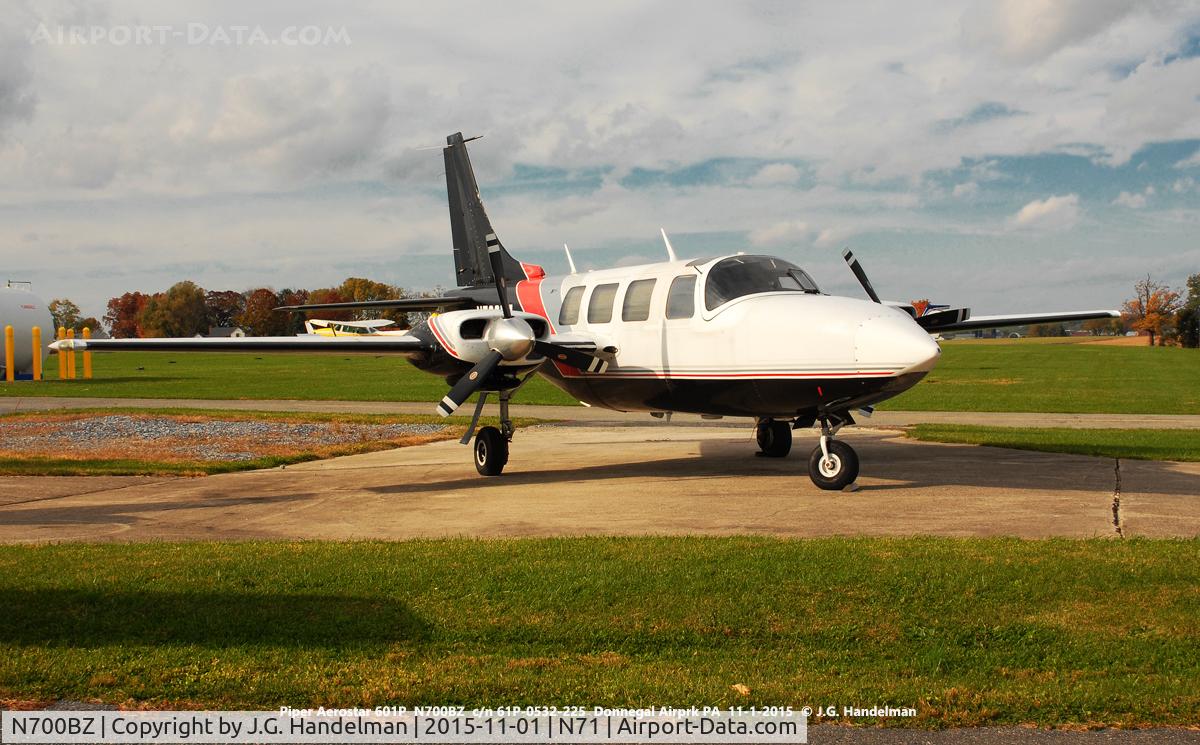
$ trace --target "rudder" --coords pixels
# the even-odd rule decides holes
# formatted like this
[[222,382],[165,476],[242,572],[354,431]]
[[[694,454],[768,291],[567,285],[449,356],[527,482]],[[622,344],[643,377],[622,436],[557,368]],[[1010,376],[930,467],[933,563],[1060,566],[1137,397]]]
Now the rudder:
[[496,280],[493,275],[488,254],[489,242],[499,245],[506,279],[512,282],[526,279],[527,275],[521,263],[509,254],[496,236],[481,200],[463,135],[459,132],[448,136],[444,154],[449,209],[454,253],[456,283],[461,287],[494,285]]

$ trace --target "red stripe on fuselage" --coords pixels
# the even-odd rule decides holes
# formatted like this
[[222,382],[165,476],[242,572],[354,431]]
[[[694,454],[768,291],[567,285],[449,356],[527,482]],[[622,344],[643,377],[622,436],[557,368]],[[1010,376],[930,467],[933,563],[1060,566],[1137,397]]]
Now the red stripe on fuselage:
[[540,287],[544,278],[539,276],[533,279],[518,282],[516,288],[517,296],[522,310],[541,316],[549,323],[550,333],[554,334],[554,328],[549,318],[540,294]]
[[[540,290],[544,275],[540,276],[530,275],[536,277],[518,283],[516,289],[519,302],[522,310],[538,315],[546,320],[551,334],[555,334],[555,329],[542,300]],[[574,367],[552,359],[550,361],[563,377],[577,377],[581,375],[581,371]]]

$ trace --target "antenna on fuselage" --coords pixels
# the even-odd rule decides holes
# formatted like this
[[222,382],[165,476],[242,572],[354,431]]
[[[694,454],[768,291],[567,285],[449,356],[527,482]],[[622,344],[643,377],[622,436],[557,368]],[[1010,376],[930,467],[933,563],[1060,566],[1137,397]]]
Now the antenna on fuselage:
[[576,266],[574,262],[568,245],[565,242],[563,245],[571,270],[571,274],[576,274],[577,272]]
[[676,261],[678,260],[664,228],[660,228],[660,232],[662,236],[668,255],[670,261]]

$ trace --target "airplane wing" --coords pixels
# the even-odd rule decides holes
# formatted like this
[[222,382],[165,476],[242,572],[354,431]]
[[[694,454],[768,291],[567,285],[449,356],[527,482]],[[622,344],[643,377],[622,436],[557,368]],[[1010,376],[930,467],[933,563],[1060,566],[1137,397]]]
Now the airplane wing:
[[51,350],[74,351],[222,352],[267,353],[332,353],[393,354],[417,356],[433,351],[433,345],[414,336],[351,335],[338,337],[302,335],[289,337],[193,338],[90,339],[74,339],[60,340],[49,345]]
[[[999,327],[1051,323],[1068,322],[1106,318],[1118,318],[1122,315],[1116,310],[1093,310],[1087,311],[980,316],[971,316],[968,310],[964,315],[967,317],[960,319],[954,318],[948,323],[932,323],[926,328],[932,332],[956,331],[982,329]],[[959,311],[943,311],[926,318],[951,313],[955,313]]]
[[416,311],[434,311],[476,308],[476,301],[468,297],[433,297],[431,298],[408,298],[400,299],[295,305],[276,307],[275,311],[289,311],[293,312],[327,310],[396,309]]

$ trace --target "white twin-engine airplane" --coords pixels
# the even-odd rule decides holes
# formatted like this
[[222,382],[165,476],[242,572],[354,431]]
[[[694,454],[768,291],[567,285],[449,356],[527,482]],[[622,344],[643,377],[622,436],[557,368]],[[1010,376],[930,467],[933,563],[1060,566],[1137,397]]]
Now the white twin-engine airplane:
[[516,261],[504,248],[486,216],[461,132],[448,137],[444,155],[458,289],[434,298],[288,306],[287,311],[399,308],[434,313],[404,335],[359,334],[217,339],[156,339],[66,340],[50,345],[55,349],[194,351],[393,353],[408,358],[418,369],[445,377],[451,388],[436,408],[443,417],[454,412],[475,393],[481,394],[462,444],[469,444],[488,394],[498,393],[501,427],[479,428],[474,444],[475,467],[482,476],[499,476],[507,462],[514,429],[509,413],[510,398],[536,372],[585,404],[621,411],[647,411],[660,417],[673,412],[754,418],[762,456],[783,457],[791,450],[791,430],[821,425],[821,439],[809,458],[809,477],[822,489],[840,489],[856,481],[860,468],[855,450],[834,436],[859,413],[914,386],[934,367],[941,351],[930,333],[1118,316],[1115,310],[971,317],[968,309],[946,309],[918,316],[910,305],[882,303],[852,253],[843,255],[871,300],[826,295],[802,268],[776,257],[740,254],[690,260],[678,260],[664,232],[669,262],[578,273],[548,277],[541,267]]

